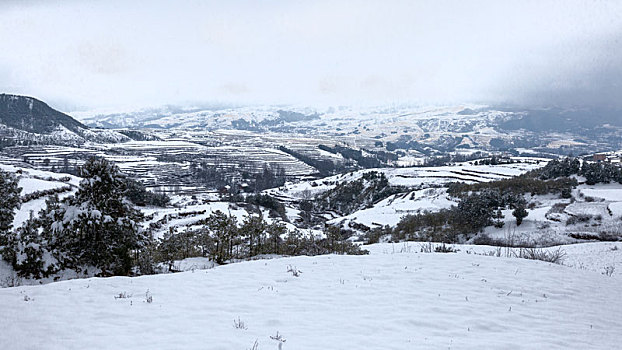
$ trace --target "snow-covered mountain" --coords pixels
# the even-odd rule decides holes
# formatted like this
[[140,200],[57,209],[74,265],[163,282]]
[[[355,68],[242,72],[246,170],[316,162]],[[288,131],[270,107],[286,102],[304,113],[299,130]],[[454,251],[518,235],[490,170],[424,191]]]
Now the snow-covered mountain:
[[316,108],[292,106],[224,107],[196,108],[174,107],[170,106],[120,112],[81,112],[73,114],[82,122],[93,127],[148,129],[172,131],[189,131],[239,130],[261,134],[272,133],[286,133],[292,135],[321,135],[333,138],[354,146],[369,148],[380,145],[390,151],[397,149],[414,151],[426,154],[437,151],[444,152],[458,149],[531,150],[538,148],[537,152],[561,154],[582,153],[621,148],[622,125],[619,111],[615,110],[509,107],[496,107],[468,104],[452,106],[411,106],[343,107]]
[[7,139],[32,143],[38,143],[71,145],[80,144],[88,141],[100,143],[119,142],[125,142],[132,139],[128,136],[109,130],[97,130],[91,129],[68,115],[53,109],[45,103],[35,98],[24,96],[4,94],[0,94],[0,137]]
[[43,102],[31,97],[15,95],[0,94],[0,122],[7,126],[27,132],[42,134],[51,133],[61,126],[72,132],[80,132],[88,127],[69,116],[53,109]]

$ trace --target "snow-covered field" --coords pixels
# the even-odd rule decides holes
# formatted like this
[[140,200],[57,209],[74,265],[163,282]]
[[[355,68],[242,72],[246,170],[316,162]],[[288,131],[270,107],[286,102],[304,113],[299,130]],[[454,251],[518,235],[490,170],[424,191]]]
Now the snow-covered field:
[[[21,195],[29,194],[34,192],[55,189],[60,189],[72,186],[72,190],[63,192],[59,194],[60,199],[75,192],[75,188],[79,185],[80,178],[72,175],[55,173],[33,169],[21,168],[10,165],[0,164],[0,170],[9,172],[17,175],[19,182],[19,187],[22,187]],[[22,225],[30,216],[31,211],[35,215],[44,207],[47,197],[43,197],[22,203],[20,209],[16,211],[14,219],[12,224],[14,228]]]
[[608,201],[622,201],[622,184],[614,183],[609,184],[583,185],[579,187],[580,191],[586,196],[602,199]]
[[375,204],[370,208],[359,210],[352,214],[334,219],[329,221],[329,223],[354,222],[363,224],[369,227],[383,226],[386,225],[395,226],[405,215],[421,213],[427,211],[433,212],[448,208],[459,203],[457,200],[451,198],[446,192],[447,188],[429,188],[422,190],[414,191],[402,194],[393,195]]
[[[339,184],[358,180],[366,173],[373,171],[382,172],[392,186],[404,186],[415,190],[393,195],[367,207],[345,216],[332,217],[328,222],[346,227],[351,223],[361,224],[371,228],[388,225],[395,226],[405,215],[420,213],[427,211],[433,212],[449,208],[453,205],[457,205],[458,199],[449,197],[446,187],[440,187],[452,182],[478,183],[506,179],[520,175],[543,166],[547,160],[539,158],[523,158],[514,158],[521,163],[490,165],[474,165],[467,162],[461,163],[451,166],[429,167],[385,168],[362,170],[328,177],[317,180],[303,181],[296,183],[290,183],[278,188],[269,189],[264,192],[287,203],[311,198],[334,188]],[[511,210],[506,216],[509,222],[511,217]]]
[[526,172],[543,166],[545,163],[538,158],[531,158],[529,162],[497,165],[472,165],[468,163],[461,163],[453,166],[429,167],[387,168],[368,169],[327,177],[317,180],[286,184],[282,187],[266,190],[266,193],[285,200],[292,199],[308,199],[313,196],[331,189],[340,183],[355,181],[371,171],[383,172],[391,185],[413,187],[419,186],[426,187],[437,186],[456,181],[468,183],[487,182],[505,179],[520,175]]
[[[1,326],[0,349],[251,349],[256,341],[257,349],[604,349],[616,349],[622,341],[622,300],[618,295],[622,280],[615,272],[611,277],[590,269],[569,267],[528,260],[477,255],[464,246],[458,254],[421,253],[418,244],[373,245],[369,256],[328,256],[282,258],[239,263],[185,273],[129,278],[121,277],[74,280],[36,286],[0,289]],[[610,251],[609,259],[621,259],[621,243],[596,243],[573,246],[568,256],[580,257],[583,248]],[[295,269],[301,272],[297,277],[287,270]]]

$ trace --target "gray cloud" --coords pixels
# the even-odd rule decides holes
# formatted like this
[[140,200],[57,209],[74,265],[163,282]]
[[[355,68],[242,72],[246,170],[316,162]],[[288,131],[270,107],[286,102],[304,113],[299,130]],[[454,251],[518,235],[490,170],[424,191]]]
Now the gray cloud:
[[602,36],[596,36],[581,40],[565,45],[553,55],[540,61],[518,64],[514,70],[506,73],[510,81],[498,81],[498,89],[505,92],[505,98],[507,102],[526,105],[571,107],[596,106],[611,108],[622,108],[622,50],[618,50],[622,43],[622,33],[615,33]]
[[128,105],[159,105],[192,101],[239,103],[363,104],[398,103],[459,103],[468,102],[561,105],[619,104],[621,68],[622,3],[617,1],[559,0],[537,1],[355,1],[189,1],[182,2],[162,1],[76,1],[50,2],[46,1],[10,2],[0,10],[0,46],[10,49],[0,54],[0,74],[0,90],[28,94],[89,108]]

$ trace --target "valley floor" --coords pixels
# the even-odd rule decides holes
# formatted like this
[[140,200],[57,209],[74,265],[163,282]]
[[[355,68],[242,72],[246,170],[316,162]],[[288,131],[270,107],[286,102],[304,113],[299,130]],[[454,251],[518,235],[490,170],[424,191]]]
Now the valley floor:
[[[419,243],[372,245],[368,256],[328,256],[282,258],[235,263],[210,269],[154,276],[80,279],[42,285],[0,289],[1,330],[0,349],[253,349],[279,349],[279,336],[282,349],[561,349],[618,349],[622,341],[622,277],[615,272],[609,277],[600,271],[600,265],[615,263],[622,258],[622,243],[600,243],[568,246],[568,258],[576,267],[563,266],[537,261],[479,255],[492,247],[457,246],[459,253],[421,253]],[[582,255],[603,258],[582,263]],[[297,277],[288,269],[300,271]]]

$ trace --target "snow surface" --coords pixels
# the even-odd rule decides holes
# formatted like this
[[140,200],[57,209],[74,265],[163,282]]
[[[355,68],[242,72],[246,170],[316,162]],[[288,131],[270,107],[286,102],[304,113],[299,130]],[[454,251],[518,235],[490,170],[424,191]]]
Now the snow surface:
[[608,208],[609,203],[581,202],[576,202],[571,204],[566,207],[565,212],[571,215],[591,215],[593,216],[600,215],[604,217],[609,215],[607,208]]
[[33,178],[19,178],[19,185],[22,189],[21,195],[23,195],[34,192],[39,191],[48,190],[67,186],[67,183],[60,182],[54,181],[50,181]]
[[617,202],[609,205],[609,208],[614,216],[618,218],[621,218],[622,216],[622,202]]
[[[22,188],[21,195],[29,194],[34,192],[58,188],[62,188],[73,185],[74,189],[58,194],[59,198],[64,198],[75,193],[77,187],[82,179],[75,176],[63,173],[57,173],[27,168],[17,167],[12,165],[0,164],[0,170],[6,171],[17,175],[19,182],[18,186]],[[30,213],[37,215],[41,209],[45,207],[46,200],[49,196],[44,197],[32,200],[21,204],[20,208],[16,210],[12,225],[13,229],[19,227],[30,217]],[[68,181],[60,181],[63,177],[68,178]]]
[[31,214],[36,217],[41,209],[46,207],[46,198],[38,198],[40,199],[33,200],[26,203],[21,204],[20,209],[15,211],[15,215],[13,219],[12,226],[14,228],[18,228],[29,219]]
[[599,184],[590,186],[584,185],[579,186],[579,191],[585,195],[590,197],[601,198],[608,201],[622,201],[622,184],[615,183],[613,184]]
[[[0,341],[1,349],[166,349],[250,349],[256,340],[259,349],[278,349],[277,333],[286,341],[281,344],[282,349],[576,349],[615,349],[622,341],[622,302],[617,293],[622,287],[622,279],[615,275],[608,277],[598,272],[528,260],[477,255],[464,246],[458,254],[420,253],[418,243],[373,245],[369,256],[339,256],[297,257],[244,262],[191,272],[131,278],[121,277],[74,280],[36,286],[0,289],[0,326],[4,331]],[[301,271],[298,278],[287,272],[291,267]],[[234,320],[244,322],[244,327],[234,328]],[[619,258],[622,244],[616,250],[608,249]]]
[[426,211],[435,212],[458,204],[458,200],[452,200],[446,192],[447,188],[428,188],[428,189],[393,195],[375,204],[370,208],[359,210],[349,215],[330,220],[328,223],[338,223],[344,221],[361,223],[369,227],[389,225],[394,226],[406,215],[421,213]]
[[46,171],[28,168],[24,168],[6,164],[0,164],[0,170],[2,170],[11,173],[15,173],[18,171],[22,171],[22,177],[36,177],[47,178],[49,177],[57,179],[61,183],[60,178],[67,177],[70,179],[65,185],[70,184],[77,186],[82,179],[78,177],[69,174]]

